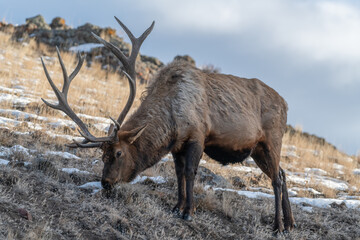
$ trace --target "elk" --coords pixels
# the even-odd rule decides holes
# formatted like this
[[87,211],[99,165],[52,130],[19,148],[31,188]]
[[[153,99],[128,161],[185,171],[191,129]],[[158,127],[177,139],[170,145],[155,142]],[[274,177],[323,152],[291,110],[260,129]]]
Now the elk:
[[[129,56],[124,55],[119,48],[92,33],[94,37],[114,54],[121,62],[130,86],[130,94],[126,104],[117,120],[113,119],[106,137],[96,137],[91,134],[87,127],[73,111],[67,101],[68,90],[71,82],[79,71],[85,59],[79,53],[79,61],[74,71],[68,76],[58,48],[57,52],[64,78],[64,84],[61,92],[52,81],[42,59],[45,74],[58,99],[58,105],[52,104],[43,99],[45,104],[66,114],[78,125],[80,134],[85,138],[81,143],[75,141],[67,146],[73,148],[101,148],[103,152],[102,158],[104,165],[101,182],[104,189],[110,190],[117,182],[130,182],[141,172],[159,162],[162,157],[170,151],[173,155],[178,186],[178,201],[172,211],[179,214],[182,212],[182,219],[191,220],[194,213],[193,193],[194,181],[203,152],[222,164],[238,163],[251,156],[262,171],[271,179],[275,197],[275,213],[274,230],[279,232],[292,229],[295,224],[290,205],[286,183],[285,173],[279,166],[282,138],[286,128],[287,114],[287,105],[284,99],[274,90],[258,79],[249,79],[216,73],[207,73],[184,61],[174,61],[161,69],[146,90],[146,95],[137,110],[123,123],[135,98],[136,86],[135,62],[141,46],[154,27],[154,23],[137,39],[130,31],[116,16],[116,20],[128,35],[132,44],[132,50]],[[284,224],[281,217],[281,207],[284,215]]]

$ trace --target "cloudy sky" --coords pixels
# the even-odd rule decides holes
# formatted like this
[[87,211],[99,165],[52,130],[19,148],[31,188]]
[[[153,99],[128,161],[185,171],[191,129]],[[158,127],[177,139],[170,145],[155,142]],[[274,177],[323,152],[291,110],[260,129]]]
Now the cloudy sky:
[[41,13],[49,23],[56,15],[65,18],[67,24],[75,27],[88,22],[104,27],[108,26],[118,29],[119,36],[123,34],[112,16],[120,18],[136,35],[140,34],[155,20],[155,28],[142,47],[142,54],[155,56],[167,64],[177,54],[190,54],[196,61],[198,66],[210,64],[220,68],[222,72],[248,78],[257,77],[278,91],[287,100],[289,107],[288,124],[301,126],[303,130],[325,138],[342,150],[354,155],[360,148],[360,2],[356,1],[304,0],[291,1],[281,0],[184,0],[180,1],[166,0],[108,0],[98,1],[64,0],[60,1],[38,0],[31,1],[25,0],[16,1],[0,0],[0,19],[12,23],[23,24],[27,18]]

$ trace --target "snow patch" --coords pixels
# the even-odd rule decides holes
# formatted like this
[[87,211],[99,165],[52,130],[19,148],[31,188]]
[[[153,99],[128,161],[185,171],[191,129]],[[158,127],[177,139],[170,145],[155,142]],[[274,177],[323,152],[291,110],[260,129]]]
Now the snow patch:
[[236,171],[250,173],[261,174],[262,172],[259,168],[251,167],[243,166],[239,166],[241,167],[229,167],[232,169]]
[[306,191],[311,193],[315,195],[322,195],[322,193],[312,188],[306,188],[292,187],[292,188],[288,190],[291,191],[289,190],[294,191],[298,192],[301,191]]
[[18,96],[10,94],[2,93],[0,96],[0,102],[7,102],[12,103],[12,104],[20,107],[24,107],[30,103],[33,102],[38,102],[37,100],[25,97]]
[[84,138],[80,137],[70,136],[72,135],[57,134],[50,131],[46,131],[46,133],[49,137],[56,138],[63,138],[71,142],[73,142],[73,140],[78,141],[76,142],[80,142],[84,140]]
[[335,203],[339,205],[343,203],[345,204],[347,208],[354,209],[359,208],[360,206],[360,200],[342,200],[338,199],[318,198],[304,198],[292,197],[294,198],[290,198],[290,202],[300,205],[302,205],[303,204],[321,208],[330,208],[331,206],[331,204]]
[[9,88],[0,86],[0,90],[1,92],[5,92],[19,94],[24,92],[24,90],[20,89]]
[[35,150],[30,150],[20,145],[15,145],[11,147],[10,148],[2,146],[0,146],[0,157],[9,157],[17,153],[19,153],[25,155],[27,157],[31,156],[30,155],[30,153],[33,153],[37,151]]
[[207,185],[203,188],[206,190],[213,189],[211,190],[218,191],[234,192],[237,193],[239,195],[245,196],[249,198],[259,198],[263,197],[268,198],[274,198],[274,195],[269,194],[261,192],[256,192],[240,190],[236,190],[227,188],[216,188],[209,186],[211,185]]
[[166,162],[174,160],[173,159],[171,154],[167,154],[166,156],[161,159],[161,162]]
[[152,181],[157,184],[162,184],[166,182],[165,178],[161,176],[152,177],[144,176],[137,176],[134,180],[129,183],[132,184],[141,183],[147,180],[148,179]]
[[90,182],[86,183],[78,187],[78,188],[85,189],[93,190],[92,194],[94,194],[101,190],[102,188],[103,190],[102,184],[101,186],[101,182]]
[[77,160],[82,159],[77,156],[67,152],[52,151],[48,151],[44,154],[48,155],[57,156],[67,159],[75,159]]
[[307,206],[302,206],[301,209],[306,212],[311,213],[313,212],[313,207]]
[[360,169],[354,169],[353,172],[354,175],[359,175],[360,177]]
[[4,159],[0,159],[0,165],[7,165],[10,161]]
[[73,46],[69,48],[69,51],[76,52],[91,52],[92,49],[96,48],[103,47],[103,44],[93,43],[85,43],[87,44],[82,44],[77,46]]
[[335,190],[344,191],[348,190],[349,187],[347,183],[333,178],[322,176],[314,175],[308,174],[310,175],[304,175],[304,177],[300,176],[303,173],[294,173],[288,172],[287,180],[289,180],[289,181],[300,185],[305,186],[311,183],[312,184],[318,184]]
[[[339,204],[339,205],[344,203],[345,204],[347,208],[354,209],[359,209],[360,207],[360,200],[343,200],[339,199],[317,198],[308,198],[294,197],[290,197],[290,202],[294,203],[294,204],[310,206],[322,208],[330,208],[333,203]],[[215,191],[221,191],[234,192],[238,194],[238,195],[242,195],[247,197],[250,198],[274,198],[274,195],[260,192],[253,192],[249,191],[237,190],[225,188],[214,188],[209,185],[206,185],[203,189],[207,190],[211,189]]]
[[83,171],[76,168],[63,168],[60,170],[69,174],[77,173],[82,174],[89,174],[91,173],[87,171]]
[[303,170],[307,173],[310,173],[320,175],[327,175],[328,173],[324,170],[317,168],[306,168]]

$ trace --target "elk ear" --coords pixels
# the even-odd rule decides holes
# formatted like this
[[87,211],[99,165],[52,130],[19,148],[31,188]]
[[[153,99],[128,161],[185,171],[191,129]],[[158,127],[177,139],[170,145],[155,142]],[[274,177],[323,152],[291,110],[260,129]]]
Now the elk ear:
[[129,132],[129,136],[128,140],[130,144],[133,144],[138,138],[138,136],[139,138],[145,129],[146,129],[147,125],[145,125],[134,129]]

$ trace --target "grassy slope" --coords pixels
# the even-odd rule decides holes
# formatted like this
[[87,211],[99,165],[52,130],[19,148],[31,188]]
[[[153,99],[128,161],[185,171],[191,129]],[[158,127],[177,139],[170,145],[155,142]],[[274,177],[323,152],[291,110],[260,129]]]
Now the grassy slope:
[[[44,155],[47,150],[65,150],[63,144],[68,141],[61,138],[51,138],[46,132],[47,128],[36,130],[29,129],[29,125],[25,123],[10,129],[0,128],[0,145],[10,147],[18,144],[39,151],[31,155],[17,154],[10,155],[11,164],[0,167],[0,239],[192,239],[272,239],[271,228],[274,212],[272,199],[251,199],[227,192],[204,191],[203,187],[207,182],[198,177],[195,190],[197,208],[196,217],[193,222],[185,222],[170,213],[176,201],[176,184],[173,162],[161,163],[146,171],[145,175],[164,176],[168,181],[164,184],[155,184],[150,181],[135,185],[121,184],[111,195],[100,192],[93,194],[87,190],[81,190],[77,186],[92,181],[100,181],[102,162],[92,164],[94,159],[100,159],[101,153],[97,150],[83,150],[73,151],[82,159],[76,160]],[[89,69],[83,68],[74,82],[70,92],[70,103],[74,105],[75,111],[99,117],[116,116],[127,97],[127,88],[127,83],[116,75],[102,71],[98,65]],[[26,93],[37,99],[41,96],[48,98],[50,88],[46,81],[38,59],[40,55],[55,56],[54,52],[48,51],[46,47],[32,43],[26,46],[9,41],[9,36],[0,33],[0,52],[5,59],[0,62],[0,86],[9,88],[24,87]],[[353,239],[360,238],[360,217],[358,211],[335,205],[329,209],[314,208],[312,213],[305,212],[301,206],[292,205],[298,228],[291,233],[292,239]],[[318,167],[328,171],[331,176],[340,178],[353,186],[359,187],[359,178],[350,173],[352,169],[359,166],[357,161],[346,161],[347,156],[328,145],[319,143],[303,136],[299,131],[292,135],[289,131],[284,138],[284,145],[295,145],[298,158],[284,155],[282,162],[284,169],[303,172],[304,167]],[[229,171],[217,165],[208,165],[211,170],[224,176],[230,181],[236,175],[244,179],[246,186],[270,187],[269,181],[262,175],[243,174]],[[61,114],[45,108],[39,100],[22,107],[15,106],[10,102],[0,102],[0,109],[17,109],[47,117],[64,118]],[[57,83],[61,82],[62,77],[57,61],[51,60],[46,62]],[[80,174],[69,174],[58,170],[64,167],[75,167],[92,173],[88,175]],[[74,129],[67,127],[57,127],[49,131],[59,134],[77,135]],[[314,185],[328,197],[337,196],[337,191]],[[330,167],[334,163],[342,164],[345,168],[343,175],[339,175]],[[75,63],[74,55],[64,54],[65,63]],[[29,135],[16,135],[14,131],[24,132],[30,131]],[[19,209],[25,209],[30,215],[23,214],[19,213]],[[102,133],[92,126],[92,131],[97,134]],[[22,165],[24,161],[33,163],[28,166]],[[138,99],[143,89],[141,86],[138,91]],[[95,121],[89,120],[89,125],[94,126]],[[308,149],[315,150],[322,154],[315,154]],[[43,125],[41,120],[30,120]],[[68,66],[68,73],[75,66]],[[96,100],[88,104],[90,98]]]

